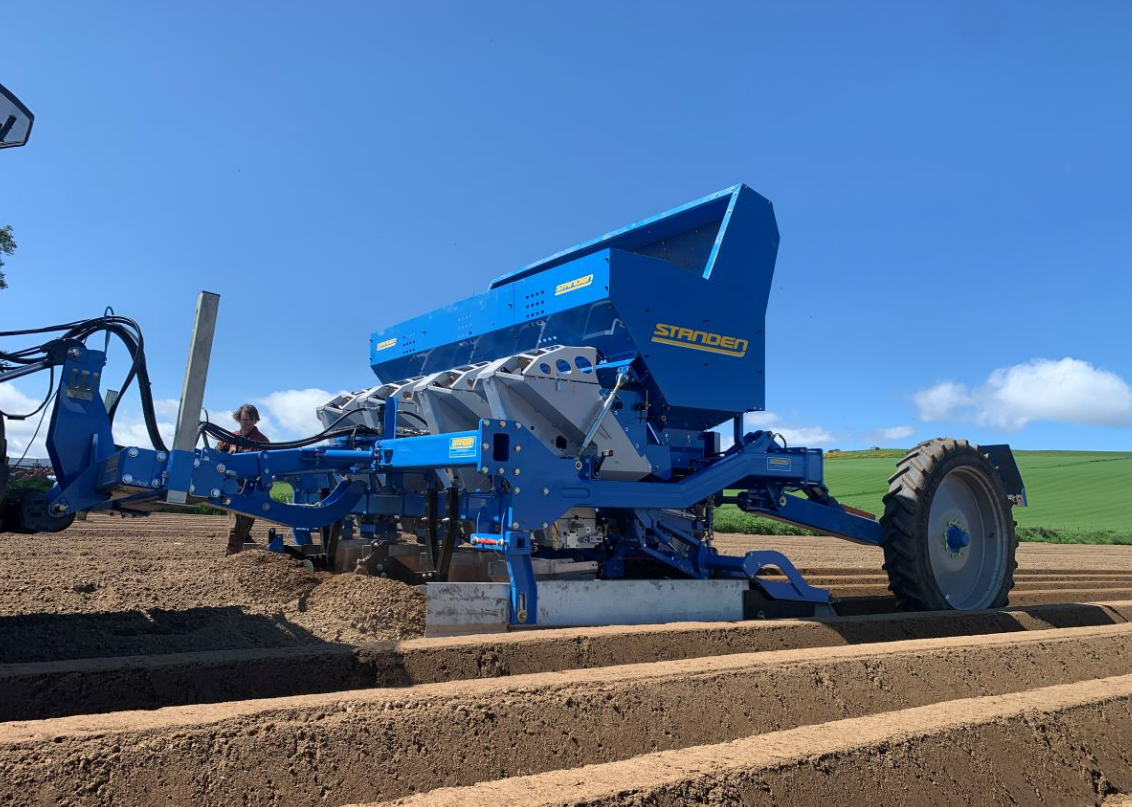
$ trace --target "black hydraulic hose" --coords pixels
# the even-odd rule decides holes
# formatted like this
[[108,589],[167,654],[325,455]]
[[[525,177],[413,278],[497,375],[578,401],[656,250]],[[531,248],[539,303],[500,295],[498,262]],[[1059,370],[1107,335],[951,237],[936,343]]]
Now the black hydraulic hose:
[[[143,416],[150,439],[155,449],[162,451],[168,451],[157,425],[150,380],[144,354],[144,341],[140,326],[130,318],[114,315],[38,328],[9,331],[0,331],[0,338],[4,337],[48,333],[64,331],[63,337],[84,341],[96,332],[105,331],[118,337],[125,346],[131,357],[131,364],[118,397],[107,412],[112,423],[118,406],[130,384],[137,377]],[[46,356],[43,345],[14,352],[0,353],[0,358],[20,364],[31,364],[41,360]]]
[[[240,435],[228,431],[216,424],[207,421],[200,423],[200,433],[209,435],[216,439],[249,449],[289,449],[306,447],[334,437],[355,434],[359,431],[359,427],[350,427],[342,429],[335,429],[336,425],[360,409],[346,411],[321,432],[312,436],[291,441],[275,442],[263,442],[251,440]],[[380,434],[376,430],[366,429],[376,436]]]
[[132,362],[118,397],[107,412],[112,423],[119,404],[135,376],[138,380],[139,396],[141,400],[143,417],[153,447],[160,451],[168,451],[158,428],[152,394],[152,388],[145,359],[143,339],[140,326],[131,319],[115,315],[85,322],[68,332],[65,337],[85,339],[97,331],[106,331],[114,334],[123,342],[131,356]]

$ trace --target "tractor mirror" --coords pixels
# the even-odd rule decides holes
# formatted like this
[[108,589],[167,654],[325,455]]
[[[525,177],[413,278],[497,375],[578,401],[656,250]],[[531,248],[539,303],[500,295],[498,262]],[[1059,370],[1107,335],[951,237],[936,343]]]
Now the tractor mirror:
[[23,146],[29,138],[35,116],[9,91],[0,84],[0,148]]

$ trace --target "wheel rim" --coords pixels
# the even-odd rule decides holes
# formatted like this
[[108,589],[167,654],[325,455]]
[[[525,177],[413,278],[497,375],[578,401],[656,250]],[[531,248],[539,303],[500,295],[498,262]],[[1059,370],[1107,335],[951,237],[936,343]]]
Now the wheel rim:
[[983,474],[968,468],[956,468],[946,474],[933,494],[928,520],[928,536],[929,556],[934,579],[945,599],[953,609],[966,610],[991,607],[1000,592],[1006,570],[1008,546],[1004,510],[995,500],[993,490]]

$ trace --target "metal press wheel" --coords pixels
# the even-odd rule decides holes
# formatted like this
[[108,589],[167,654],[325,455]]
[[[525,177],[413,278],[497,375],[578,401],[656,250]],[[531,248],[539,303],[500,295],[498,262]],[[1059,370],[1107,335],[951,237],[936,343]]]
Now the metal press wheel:
[[1006,606],[1013,580],[1017,542],[1010,504],[1002,479],[990,460],[965,440],[937,439],[920,444],[901,460],[884,499],[885,511],[881,521],[884,530],[883,547],[890,589],[903,610],[971,610]]

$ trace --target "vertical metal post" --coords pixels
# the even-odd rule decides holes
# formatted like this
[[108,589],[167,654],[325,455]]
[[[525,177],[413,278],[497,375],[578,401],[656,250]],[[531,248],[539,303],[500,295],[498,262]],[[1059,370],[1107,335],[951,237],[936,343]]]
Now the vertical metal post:
[[203,290],[198,296],[195,316],[170,461],[168,502],[186,504],[191,473],[191,456],[197,442],[200,413],[203,405],[204,392],[217,318],[220,295]]
[[439,492],[435,483],[431,483],[426,494],[426,523],[427,527],[426,538],[426,552],[428,560],[429,572],[435,575],[439,567]]
[[449,574],[452,556],[459,537],[460,515],[460,504],[459,489],[453,484],[447,490],[447,515],[445,519],[445,531],[437,567],[437,576],[440,581],[447,581]]

